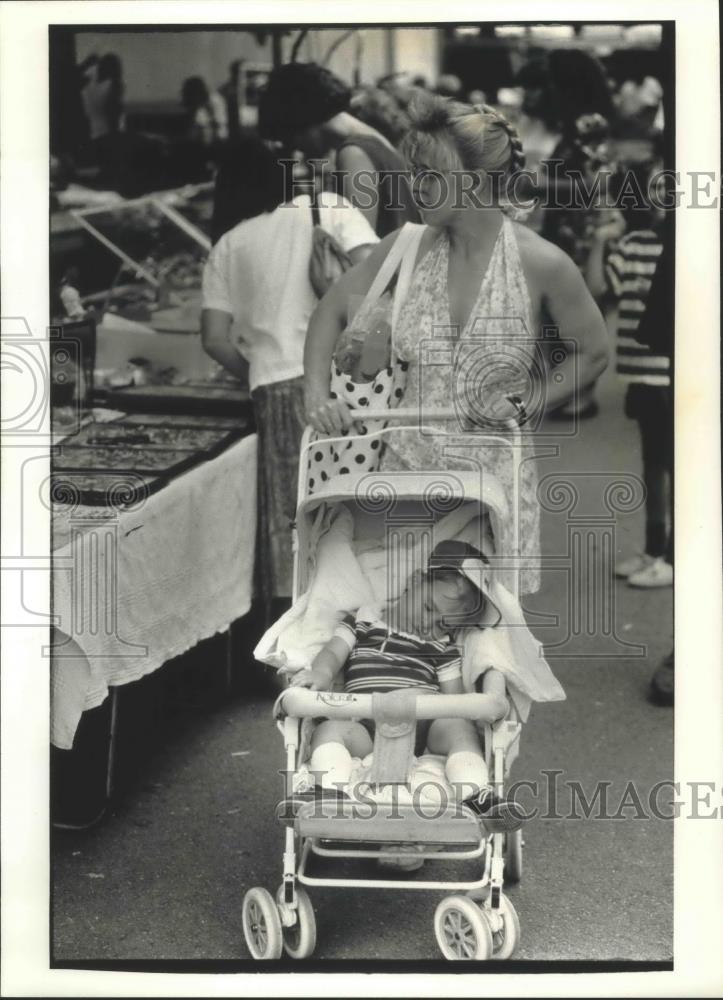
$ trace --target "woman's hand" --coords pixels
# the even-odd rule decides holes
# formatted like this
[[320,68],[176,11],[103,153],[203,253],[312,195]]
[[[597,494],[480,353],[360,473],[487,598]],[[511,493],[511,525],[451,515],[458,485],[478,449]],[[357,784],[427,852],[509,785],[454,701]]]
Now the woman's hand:
[[290,686],[295,686],[307,688],[316,691],[325,691],[329,689],[331,683],[328,675],[324,672],[306,669],[300,671],[293,675],[289,682]]
[[502,425],[512,427],[522,424],[528,418],[520,395],[514,394],[514,390],[508,385],[505,389],[495,386],[484,386],[479,395],[474,401],[474,406],[461,407],[462,414],[467,418],[472,426],[485,428],[498,427]]
[[524,412],[520,398],[500,391],[494,393],[484,401],[484,413],[490,419],[501,422],[510,422],[517,423]]
[[317,397],[307,401],[306,408],[306,419],[317,432],[332,436],[337,435],[353,426],[353,422],[350,409],[347,404],[340,400],[331,398],[321,399]]

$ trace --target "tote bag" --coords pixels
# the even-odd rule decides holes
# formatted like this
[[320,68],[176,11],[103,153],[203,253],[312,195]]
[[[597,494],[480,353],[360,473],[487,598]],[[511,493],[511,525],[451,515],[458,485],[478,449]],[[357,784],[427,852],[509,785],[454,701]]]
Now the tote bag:
[[320,215],[315,190],[312,196],[311,210],[313,227],[312,232],[312,249],[309,264],[309,279],[317,297],[321,299],[335,281],[352,266],[351,258],[342,248],[336,239],[321,226]]
[[[341,399],[354,409],[390,409],[398,405],[403,396],[406,378],[407,363],[397,358],[394,352],[394,330],[410,285],[420,241],[425,229],[423,225],[407,223],[400,232],[355,315],[365,317],[365,324],[388,320],[391,331],[391,355],[388,365],[380,370],[371,381],[355,382],[345,373],[337,362],[337,353],[348,345],[349,336],[354,325],[354,316],[340,336],[331,364],[330,391],[331,397]],[[356,427],[341,435],[352,439],[344,442],[329,442],[323,437],[317,438],[315,447],[310,449],[307,487],[310,494],[331,477],[377,470],[381,456],[382,438],[372,433],[386,427],[386,420],[357,421]],[[386,291],[398,271],[399,275],[393,295]]]

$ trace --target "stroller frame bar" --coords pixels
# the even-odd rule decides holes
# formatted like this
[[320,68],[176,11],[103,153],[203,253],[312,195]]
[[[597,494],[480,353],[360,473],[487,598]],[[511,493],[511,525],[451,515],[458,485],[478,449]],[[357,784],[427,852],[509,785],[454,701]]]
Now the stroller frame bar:
[[[389,849],[390,845],[383,852],[379,850],[357,850],[349,849],[337,850],[321,847],[319,838],[310,838],[312,852],[316,855],[323,857],[365,858],[377,858],[381,856],[390,857],[400,857],[409,858],[409,853],[402,850],[397,851]],[[481,856],[485,849],[485,843],[483,839],[478,845],[467,851],[440,851],[432,849],[419,851],[418,856],[425,859],[444,860],[454,860],[475,858]],[[443,841],[439,846],[445,846]]]
[[[297,875],[298,881],[305,885],[314,886],[356,888],[371,888],[468,891],[483,889],[489,885],[489,872],[492,860],[490,843],[483,844],[480,853],[485,853],[485,862],[483,874],[479,879],[467,881],[393,880],[387,879],[322,878],[308,875],[306,871],[307,863],[313,850],[311,839],[306,839],[303,845]],[[437,853],[427,856],[424,860],[446,860],[450,855]],[[381,852],[373,856],[377,857],[382,856]],[[353,857],[353,854],[345,854],[346,857]]]
[[[341,692],[321,692],[299,687],[289,687],[278,699],[284,710],[289,715],[299,718],[307,717],[316,718],[320,717],[350,719],[362,718],[375,719],[377,715],[374,696],[370,694],[361,694]],[[475,720],[496,719],[496,697],[486,694],[418,694],[415,700],[415,719],[458,718]],[[377,695],[377,699],[394,697],[395,691],[384,695]]]

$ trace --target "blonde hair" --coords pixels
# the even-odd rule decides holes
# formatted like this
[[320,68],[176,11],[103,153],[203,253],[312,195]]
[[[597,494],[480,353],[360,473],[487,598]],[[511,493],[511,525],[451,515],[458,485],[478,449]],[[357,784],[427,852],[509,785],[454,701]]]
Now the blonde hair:
[[525,156],[517,128],[499,112],[488,105],[472,105],[435,95],[422,92],[414,98],[408,110],[411,126],[401,145],[402,154],[411,162],[419,158],[430,161],[429,166],[441,165],[444,169],[454,169],[461,165],[465,171],[482,172],[507,179],[525,167]]

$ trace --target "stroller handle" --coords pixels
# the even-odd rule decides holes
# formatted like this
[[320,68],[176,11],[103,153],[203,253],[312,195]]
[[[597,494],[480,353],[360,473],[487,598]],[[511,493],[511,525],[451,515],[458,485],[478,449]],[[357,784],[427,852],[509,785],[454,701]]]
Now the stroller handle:
[[452,420],[458,417],[457,411],[452,407],[400,407],[390,409],[374,409],[370,407],[351,409],[350,415],[355,420],[383,419],[387,421],[394,421],[411,420],[416,422],[427,419]]
[[[284,713],[292,717],[333,718],[340,719],[375,718],[374,695],[337,692],[321,692],[299,687],[290,687],[282,694],[279,701]],[[473,720],[495,721],[499,716],[499,699],[489,694],[433,694],[418,694],[415,700],[415,719],[458,718]],[[377,698],[385,698],[385,694],[378,694]]]
[[[409,421],[413,427],[418,426],[425,421],[444,420],[459,420],[459,410],[453,407],[399,407],[389,409],[357,408],[349,410],[351,418],[356,421],[383,420],[388,423]],[[507,430],[519,434],[519,423],[511,418],[503,422]]]

